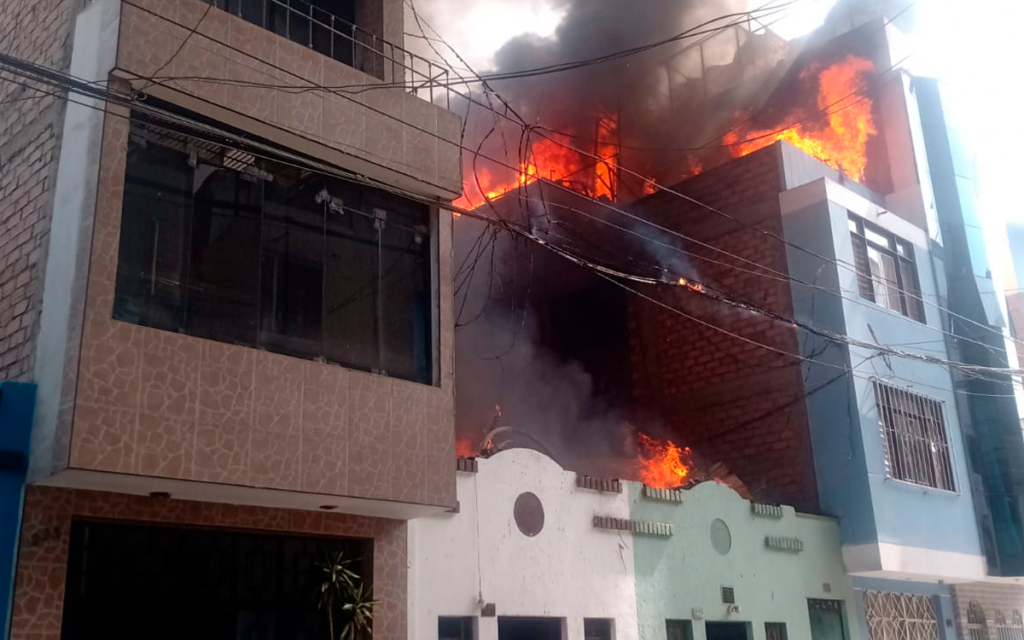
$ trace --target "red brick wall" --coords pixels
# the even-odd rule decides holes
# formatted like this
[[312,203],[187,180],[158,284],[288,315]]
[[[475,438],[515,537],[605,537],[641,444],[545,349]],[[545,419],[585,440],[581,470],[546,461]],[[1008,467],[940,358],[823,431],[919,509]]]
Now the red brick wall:
[[[648,291],[653,297],[690,315],[694,320],[635,297],[630,310],[633,388],[637,403],[656,409],[656,416],[682,444],[690,445],[704,464],[725,463],[748,487],[756,499],[790,504],[802,511],[817,512],[817,494],[803,394],[800,361],[788,355],[798,351],[797,336],[794,328],[711,300],[681,287],[673,289],[662,286]],[[672,265],[682,276],[697,279],[733,297],[792,316],[789,284],[784,279],[764,277],[765,268],[743,263],[743,259],[782,273],[787,271],[784,244],[743,225],[751,225],[782,235],[778,195],[782,187],[778,149],[773,146],[690,179],[675,190],[739,219],[740,224],[671,194],[659,193],[636,205],[639,214],[657,223],[735,255],[731,257],[690,242],[684,248],[699,257],[685,257],[686,265]],[[751,343],[766,344],[775,351]]]
[[[42,284],[57,156],[59,149],[59,129],[63,119],[63,102],[56,97],[46,96],[18,83],[25,81],[4,73],[0,82],[0,380],[27,380],[31,378],[42,297]],[[5,53],[52,68],[66,69],[69,64],[72,15],[80,0],[6,0],[0,4],[0,48]]]

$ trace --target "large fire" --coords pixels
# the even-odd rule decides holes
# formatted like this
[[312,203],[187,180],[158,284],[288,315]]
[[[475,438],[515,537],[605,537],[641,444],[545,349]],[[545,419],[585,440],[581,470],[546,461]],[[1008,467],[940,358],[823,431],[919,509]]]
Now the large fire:
[[475,457],[480,454],[479,445],[470,438],[466,437],[461,437],[456,440],[456,451],[457,457],[463,458],[466,457]]
[[480,160],[481,165],[472,173],[467,173],[462,196],[453,203],[456,207],[474,209],[513,190],[530,184],[542,178],[563,184],[581,193],[598,198],[616,199],[618,188],[618,163],[617,120],[611,116],[598,117],[593,154],[601,160],[574,151],[572,147],[581,148],[585,144],[560,134],[550,134],[550,138],[537,136],[531,142],[526,157],[516,172],[503,167],[489,168],[485,159]]
[[637,458],[641,481],[645,484],[655,488],[670,489],[679,487],[686,481],[692,467],[691,452],[689,448],[681,448],[670,441],[659,441],[640,432],[638,438],[639,450]]
[[[858,95],[865,85],[868,76],[874,69],[873,62],[851,55],[824,69],[818,76],[817,107],[828,119],[809,117],[796,110],[785,124],[786,129],[734,131],[725,136],[724,143],[730,147],[734,156],[742,156],[781,140],[787,141],[805,152],[842,171],[855,180],[863,181],[867,162],[867,143],[869,138],[877,133],[873,120],[871,100]],[[801,74],[801,80],[809,81],[817,68],[810,67]]]

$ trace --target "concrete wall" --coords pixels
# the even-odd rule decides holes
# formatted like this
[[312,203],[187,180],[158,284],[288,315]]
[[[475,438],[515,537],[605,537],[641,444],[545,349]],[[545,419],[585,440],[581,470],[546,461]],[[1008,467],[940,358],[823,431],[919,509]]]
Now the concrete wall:
[[[549,458],[531,450],[509,450],[479,462],[479,474],[458,474],[459,512],[414,520],[409,523],[410,593],[410,640],[436,640],[439,616],[480,616],[479,600],[496,605],[497,616],[544,616],[564,619],[566,638],[582,640],[584,618],[615,618],[615,640],[637,640],[636,602],[633,575],[632,534],[595,529],[591,521],[595,514],[629,518],[627,494],[604,494],[575,487],[575,474],[563,470]],[[544,508],[544,527],[534,538],[522,534],[513,519],[513,506],[521,492],[531,492],[538,496]],[[497,640],[497,617],[480,618],[478,640]]]
[[[885,571],[963,579],[980,578],[984,573],[963,446],[949,370],[943,366],[895,357],[880,357],[875,350],[833,345],[826,340],[810,339],[801,346],[805,355],[822,352],[816,363],[805,366],[809,390],[821,387],[808,402],[823,511],[840,519],[848,568],[852,572]],[[796,318],[867,342],[893,345],[911,352],[946,358],[938,308],[925,304],[926,323],[919,323],[859,297],[848,223],[849,211],[881,226],[912,243],[924,300],[934,302],[937,289],[924,231],[830,181],[822,179],[781,195],[787,240],[839,262],[839,266],[793,248],[789,249],[790,275],[805,282],[816,281],[823,291],[792,283]],[[941,491],[887,478],[885,456],[872,384],[874,378],[927,395],[943,402],[957,492]],[[849,365],[853,375],[842,372]],[[939,528],[935,522],[949,523]]]
[[[629,483],[632,519],[671,523],[675,529],[672,539],[634,536],[633,542],[636,571],[640,637],[646,640],[666,640],[666,619],[693,620],[694,640],[705,640],[704,622],[695,619],[694,610],[701,609],[704,621],[750,622],[754,640],[765,639],[765,622],[785,622],[789,638],[811,638],[807,599],[841,600],[849,638],[859,638],[859,623],[855,613],[852,582],[845,572],[840,552],[839,527],[833,519],[798,514],[790,507],[781,507],[781,518],[757,517],[749,504],[724,485],[708,481],[684,493],[683,503],[655,501],[643,496],[641,484]],[[772,550],[765,545],[768,536],[800,539],[804,549],[797,553]],[[724,555],[712,544],[713,528],[721,529],[723,522],[731,540],[731,546]],[[733,586],[740,613],[729,613],[720,595],[720,586]]]

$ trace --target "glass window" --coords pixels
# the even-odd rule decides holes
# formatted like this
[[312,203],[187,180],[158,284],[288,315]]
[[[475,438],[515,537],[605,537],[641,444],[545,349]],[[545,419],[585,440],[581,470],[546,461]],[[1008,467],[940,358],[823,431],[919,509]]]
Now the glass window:
[[450,617],[442,616],[438,618],[438,640],[474,640],[475,636],[474,629],[475,618],[471,617]]
[[898,278],[896,271],[896,261],[891,255],[884,253],[869,245],[868,252],[875,301],[881,305],[897,311],[901,311],[901,305]]
[[241,149],[229,149],[197,139],[187,143],[182,132],[166,129],[136,114],[126,177],[114,317],[123,321],[309,358],[322,358],[342,365],[425,383],[434,383],[436,290],[433,285],[435,250],[430,207],[392,194],[268,160],[260,160]]
[[894,479],[951,491],[956,491],[950,450],[947,437],[943,406],[940,401],[875,380],[874,387],[877,408],[883,429],[887,475]]
[[188,277],[187,326],[189,334],[230,343],[255,344],[259,297],[259,244],[263,181],[230,169],[200,163],[196,168],[190,268]]
[[584,640],[612,640],[613,634],[613,619],[608,619],[586,618],[584,621]]
[[329,186],[329,197],[334,206],[328,211],[326,226],[326,281],[324,297],[325,354],[328,360],[367,370],[380,370],[378,354],[380,350],[378,276],[379,268],[378,233],[372,215],[365,212],[361,190],[349,188],[333,181]]
[[857,272],[859,293],[862,297],[921,322],[925,321],[924,307],[916,267],[913,248],[911,244],[851,214],[849,218],[854,264]]
[[379,61],[381,48],[379,26],[361,22],[357,25],[357,9],[355,0],[313,0],[309,2],[302,0],[202,0],[227,12],[343,63],[381,77],[382,66]]
[[693,636],[692,621],[688,620],[666,620],[667,640],[693,640]]
[[129,149],[125,180],[121,234],[133,240],[120,242],[113,318],[126,322],[175,331],[181,326],[184,317],[185,301],[183,276],[189,249],[189,225],[191,217],[193,172],[186,153],[137,140]]
[[317,357],[323,353],[322,324],[324,235],[325,221],[323,207],[316,202],[316,193],[323,188],[324,179],[311,176],[295,178],[282,173],[277,179],[266,184],[262,223],[260,330],[260,344],[269,349],[298,356]]
[[766,640],[787,640],[787,632],[785,623],[777,622],[765,622],[765,632]]

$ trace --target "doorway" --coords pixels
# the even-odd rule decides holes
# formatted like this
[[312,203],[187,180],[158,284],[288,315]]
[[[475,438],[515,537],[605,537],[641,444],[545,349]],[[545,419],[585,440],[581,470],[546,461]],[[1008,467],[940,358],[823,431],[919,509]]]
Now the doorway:
[[500,617],[498,621],[498,640],[562,640],[562,619],[556,618]]
[[811,631],[811,640],[846,640],[845,627],[843,621],[842,604],[839,600],[809,599],[808,603]]
[[749,624],[742,622],[707,622],[705,626],[707,640],[749,640]]

